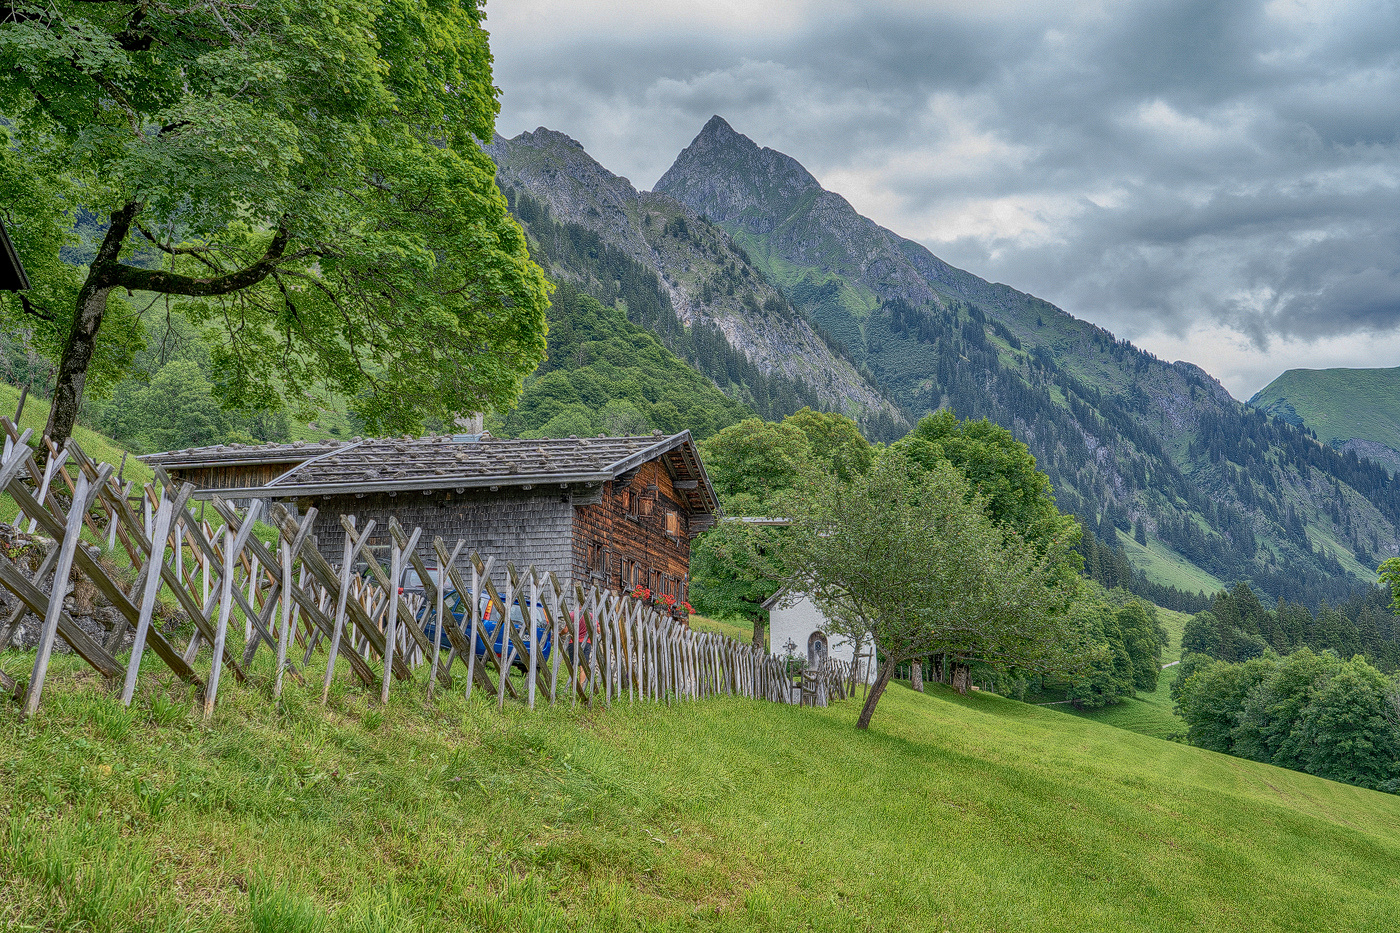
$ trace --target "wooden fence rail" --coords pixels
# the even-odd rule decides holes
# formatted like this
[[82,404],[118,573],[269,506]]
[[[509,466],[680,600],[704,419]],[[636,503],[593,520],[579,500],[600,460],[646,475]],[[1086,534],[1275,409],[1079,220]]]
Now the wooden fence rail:
[[[342,661],[352,679],[387,703],[392,681],[409,682],[424,668],[426,696],[453,687],[460,672],[468,699],[475,688],[504,703],[609,705],[622,701],[678,703],[726,694],[783,703],[821,703],[848,695],[858,678],[851,664],[829,660],[794,681],[783,661],[722,635],[694,631],[658,607],[596,586],[567,585],[554,574],[472,553],[460,562],[465,543],[433,539],[434,567],[419,555],[420,530],[388,523],[388,567],[368,554],[375,521],[357,529],[354,517],[339,516],[346,542],[341,553],[322,554],[314,534],[317,511],[298,516],[255,499],[245,508],[211,495],[218,526],[191,512],[191,486],[174,482],[162,471],[135,496],[109,465],[94,463],[72,439],[61,449],[51,444],[41,469],[29,444],[31,433],[0,417],[4,440],[0,487],[20,508],[16,523],[55,541],[32,574],[0,552],[0,584],[19,604],[0,620],[0,651],[6,649],[26,612],[42,620],[35,660],[26,684],[0,672],[0,688],[15,695],[24,717],[38,711],[51,653],[60,638],[131,704],[148,648],[176,676],[195,687],[204,717],[212,715],[225,673],[243,682],[263,646],[274,656],[271,695],[280,697],[285,675],[301,682],[314,657],[324,653],[323,704]],[[100,640],[81,628],[64,605],[71,585],[87,580],[117,611]],[[156,621],[163,593],[179,607],[189,639],[179,648]],[[114,558],[119,549],[136,575],[130,584]],[[229,628],[241,621],[242,652],[230,645]],[[410,568],[422,589],[400,590]],[[132,647],[125,665],[116,658],[129,633]]]

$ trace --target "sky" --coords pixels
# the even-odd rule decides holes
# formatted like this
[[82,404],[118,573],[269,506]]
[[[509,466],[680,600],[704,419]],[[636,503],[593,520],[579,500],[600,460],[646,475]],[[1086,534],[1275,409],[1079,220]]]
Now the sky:
[[569,134],[606,167],[648,190],[714,113],[762,146],[786,152],[864,214],[960,268],[1039,296],[1162,357],[1192,361],[1216,376],[1237,398],[1246,399],[1287,368],[1400,366],[1400,0],[1029,2],[930,0],[851,3],[828,0],[609,0],[487,0],[488,23],[502,108],[496,128],[505,137],[543,126]]

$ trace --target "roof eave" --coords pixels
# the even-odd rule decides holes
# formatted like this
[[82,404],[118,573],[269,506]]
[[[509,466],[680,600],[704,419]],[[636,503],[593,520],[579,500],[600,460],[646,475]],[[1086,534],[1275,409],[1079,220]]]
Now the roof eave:
[[608,481],[613,477],[605,472],[538,474],[472,477],[444,477],[420,478],[381,482],[308,483],[291,485],[198,489],[193,494],[194,498],[205,499],[217,494],[221,498],[294,498],[317,496],[350,495],[389,492],[417,492],[460,488],[523,487],[567,486]]

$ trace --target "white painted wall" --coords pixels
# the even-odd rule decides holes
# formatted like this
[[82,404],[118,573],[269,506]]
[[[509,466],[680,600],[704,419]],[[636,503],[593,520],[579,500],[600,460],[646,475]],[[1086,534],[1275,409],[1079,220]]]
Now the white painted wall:
[[[778,657],[786,656],[786,645],[790,640],[795,646],[794,655],[807,659],[812,635],[821,631],[826,637],[829,657],[841,661],[854,662],[854,646],[846,637],[826,632],[826,619],[813,601],[804,594],[786,594],[770,609],[769,644],[771,653]],[[870,662],[865,681],[873,683],[875,676],[875,666]],[[866,645],[865,653],[872,654],[872,649]]]

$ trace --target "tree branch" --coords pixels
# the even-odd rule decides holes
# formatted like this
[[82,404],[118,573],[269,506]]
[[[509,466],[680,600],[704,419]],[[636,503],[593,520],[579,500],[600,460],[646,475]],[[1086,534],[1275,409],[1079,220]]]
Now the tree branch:
[[278,227],[264,255],[254,263],[240,270],[206,278],[188,276],[166,271],[142,269],[121,264],[115,268],[113,284],[131,290],[138,290],[193,297],[211,297],[231,294],[260,283],[277,269],[280,264],[319,254],[316,249],[304,249],[291,254],[285,253],[290,237],[285,220]]
[[54,322],[56,319],[53,314],[35,306],[30,301],[22,292],[17,295],[22,310],[25,314],[47,322]]
[[136,227],[141,234],[160,251],[172,256],[187,255],[197,260],[214,272],[219,273],[223,271],[217,264],[202,254],[212,251],[207,247],[173,247],[163,243],[146,229],[143,225],[137,222]]

